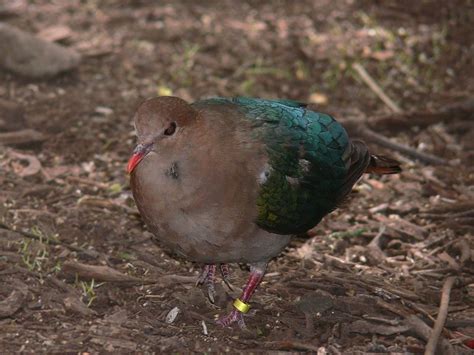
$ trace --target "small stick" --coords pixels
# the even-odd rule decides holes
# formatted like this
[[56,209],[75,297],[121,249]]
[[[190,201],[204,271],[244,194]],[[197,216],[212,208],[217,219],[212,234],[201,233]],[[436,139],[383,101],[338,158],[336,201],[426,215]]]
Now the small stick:
[[449,165],[449,162],[446,160],[427,153],[421,152],[415,149],[402,144],[396,143],[382,135],[373,131],[366,127],[360,127],[357,132],[367,139],[387,148],[392,149],[412,158],[419,160],[425,163],[436,165]]
[[385,256],[385,254],[382,250],[380,245],[382,236],[384,235],[386,228],[386,226],[382,224],[379,229],[378,233],[367,246],[373,258],[378,261],[382,261]]
[[95,265],[89,265],[73,261],[65,261],[63,265],[63,272],[69,275],[77,275],[79,278],[88,280],[93,279],[96,281],[100,281],[132,283],[140,283],[143,281],[139,278],[124,274],[118,271],[107,266]]
[[[46,244],[55,245],[60,245],[65,247],[71,250],[87,255],[92,258],[96,258],[100,255],[98,252],[87,250],[83,248],[68,244],[60,241],[56,239],[48,239]],[[18,230],[7,224],[3,222],[0,222],[0,228],[8,230],[14,233],[17,233],[25,237],[36,240],[40,241],[43,239],[35,234],[22,230]]]
[[401,113],[402,111],[400,107],[391,99],[386,94],[381,88],[368,73],[359,63],[355,63],[351,66],[357,73],[360,77],[375,94],[393,111],[397,113]]
[[434,355],[439,338],[444,326],[447,316],[450,297],[451,290],[456,280],[456,277],[452,276],[447,278],[443,286],[442,290],[440,306],[438,315],[425,350],[425,355]]
[[311,344],[299,342],[300,341],[287,340],[284,340],[280,341],[270,341],[263,343],[263,347],[278,350],[301,350],[314,352],[318,352],[319,348],[318,346],[315,346]]
[[[431,336],[432,332],[431,328],[418,317],[415,315],[411,315],[405,318],[405,323],[409,325],[413,331],[422,339],[427,340]],[[455,353],[454,349],[450,342],[445,339],[441,339],[441,345],[440,354],[447,355],[454,355]]]
[[73,261],[65,261],[63,265],[63,272],[67,275],[73,276],[76,275],[81,279],[92,280],[103,282],[111,282],[120,283],[128,285],[145,284],[165,284],[188,283],[196,283],[196,277],[173,275],[166,275],[160,276],[154,279],[143,279],[125,274],[124,274],[117,270],[106,266],[85,264]]
[[108,185],[104,183],[96,181],[89,179],[82,178],[74,176],[69,176],[65,179],[69,182],[76,183],[89,186],[96,187],[100,189],[107,189],[108,187]]
[[441,165],[449,165],[449,161],[446,160],[427,153],[422,152],[403,144],[397,143],[382,135],[375,132],[359,121],[349,119],[341,120],[347,130],[360,137],[365,139],[367,141],[371,142],[398,152],[404,155],[418,160],[426,164]]
[[40,142],[45,141],[47,138],[44,134],[38,131],[31,129],[18,130],[20,131],[0,133],[0,145],[23,144],[29,143]]

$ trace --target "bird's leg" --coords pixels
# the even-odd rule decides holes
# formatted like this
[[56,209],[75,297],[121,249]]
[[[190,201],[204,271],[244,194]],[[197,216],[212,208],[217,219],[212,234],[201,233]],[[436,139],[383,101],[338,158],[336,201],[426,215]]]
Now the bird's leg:
[[221,274],[223,280],[232,292],[233,291],[233,287],[231,285],[229,281],[230,270],[228,264],[220,264],[219,267]]
[[200,285],[205,284],[207,291],[209,300],[214,304],[215,302],[215,294],[216,294],[214,285],[215,281],[216,265],[214,264],[206,264],[203,268],[200,276],[199,277],[197,281],[197,285]]
[[231,311],[231,313],[223,317],[218,320],[218,324],[226,327],[230,325],[235,322],[237,322],[240,328],[246,328],[245,323],[243,318],[243,314],[248,313],[250,306],[248,302],[254,293],[258,285],[259,285],[263,278],[267,264],[265,263],[257,263],[255,264],[251,264],[250,273],[248,280],[246,284],[240,297],[235,300],[234,301],[233,305],[235,309]]

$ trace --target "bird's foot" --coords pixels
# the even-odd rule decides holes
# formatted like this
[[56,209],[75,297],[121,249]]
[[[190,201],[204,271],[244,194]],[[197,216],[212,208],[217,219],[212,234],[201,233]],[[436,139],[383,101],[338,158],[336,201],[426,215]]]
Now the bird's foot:
[[221,274],[222,278],[224,282],[228,287],[232,292],[233,290],[233,288],[229,280],[230,273],[230,269],[228,265],[229,264],[220,264],[219,267]]
[[262,280],[265,272],[266,267],[266,263],[257,263],[251,265],[251,271],[248,280],[240,297],[234,300],[233,305],[234,308],[230,314],[219,319],[217,323],[225,327],[229,327],[232,323],[237,322],[241,330],[246,328],[243,315],[248,313],[250,309],[250,304],[248,303],[255,290]]
[[238,326],[242,329],[246,329],[246,325],[243,317],[243,313],[235,309],[231,311],[231,313],[218,319],[216,323],[224,327],[228,327],[232,325],[233,323],[237,322]]
[[200,285],[205,284],[205,285],[207,289],[207,294],[209,299],[211,303],[215,304],[215,299],[216,293],[214,285],[215,281],[216,265],[214,264],[206,264],[203,268],[202,272],[197,281],[196,285]]
[[215,277],[216,265],[214,264],[206,264],[202,269],[201,273],[198,278],[196,284],[196,286],[204,284],[207,280],[212,279],[213,281]]

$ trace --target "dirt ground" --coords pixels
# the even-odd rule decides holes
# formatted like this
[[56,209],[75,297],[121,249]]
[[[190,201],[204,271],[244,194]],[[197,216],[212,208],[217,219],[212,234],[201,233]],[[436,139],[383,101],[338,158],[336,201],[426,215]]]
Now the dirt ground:
[[[29,128],[44,134],[36,143],[0,146],[0,352],[96,353],[103,352],[162,352],[313,351],[319,354],[423,353],[439,311],[441,289],[450,275],[455,277],[443,332],[442,353],[468,353],[474,338],[474,123],[473,1],[223,1],[34,1],[11,1],[13,11],[0,14],[0,20],[33,33],[53,33],[51,38],[81,53],[84,59],[76,70],[51,79],[34,81],[0,71],[0,115],[10,118],[11,130]],[[173,257],[152,243],[134,205],[124,167],[135,142],[131,118],[139,102],[149,96],[172,94],[190,100],[216,95],[290,98],[314,103],[317,108],[349,122],[350,133],[363,136],[375,152],[394,156],[403,163],[404,172],[398,176],[367,176],[358,184],[349,203],[326,218],[307,236],[298,236],[280,257],[270,263],[267,277],[253,298],[253,313],[246,319],[248,331],[220,328],[213,321],[228,308],[234,294],[219,283],[216,304],[212,306],[202,289],[194,285],[200,266]],[[369,88],[354,63],[363,68],[402,112],[396,113]],[[237,293],[248,275],[245,265],[234,265],[231,281]],[[387,139],[411,149],[407,151],[387,144]],[[420,152],[438,157],[433,162]],[[176,319],[171,317],[176,306],[179,310]],[[368,136],[367,130],[382,136]],[[10,116],[4,110],[8,101]]]

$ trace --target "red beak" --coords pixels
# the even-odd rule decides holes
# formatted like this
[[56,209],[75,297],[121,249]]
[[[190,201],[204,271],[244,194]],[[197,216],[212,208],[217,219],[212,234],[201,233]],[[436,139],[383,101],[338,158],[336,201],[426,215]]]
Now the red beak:
[[127,167],[127,171],[130,175],[133,171],[145,156],[152,150],[153,144],[149,144],[145,145],[141,144],[138,144],[135,148],[131,157],[128,162]]

